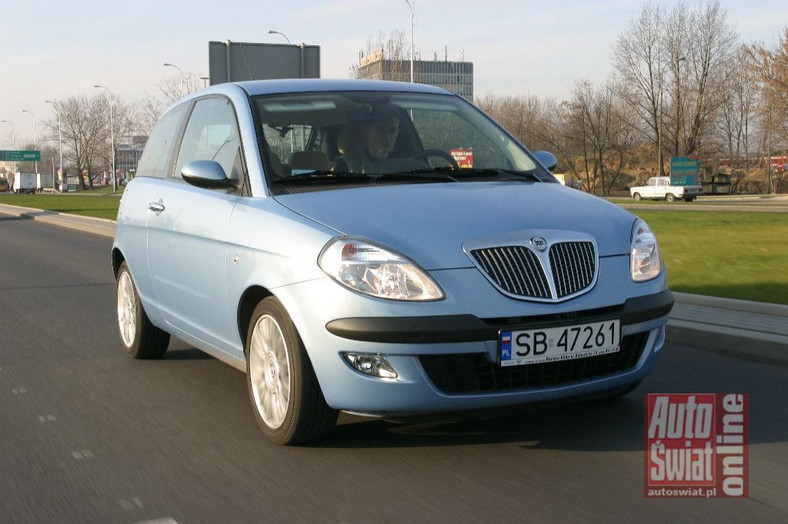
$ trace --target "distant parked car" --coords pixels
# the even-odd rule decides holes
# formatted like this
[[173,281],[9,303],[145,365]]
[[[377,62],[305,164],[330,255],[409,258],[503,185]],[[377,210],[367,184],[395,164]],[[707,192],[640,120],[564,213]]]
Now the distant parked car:
[[6,178],[4,178],[0,177],[0,192],[7,192],[11,189],[9,183]]
[[649,178],[645,186],[630,187],[630,191],[632,198],[636,201],[643,199],[665,200],[669,202],[673,202],[678,199],[682,199],[688,202],[695,200],[702,192],[702,186],[693,184],[689,185],[678,185],[672,182],[671,177],[665,176]]
[[135,175],[123,192],[111,260],[117,283],[117,318],[123,350],[134,358],[156,358],[165,354],[171,334],[245,372],[254,416],[264,435],[280,445],[307,442],[328,436],[340,410],[377,417],[398,418],[441,412],[478,410],[629,392],[654,368],[665,338],[665,325],[673,303],[656,238],[646,223],[616,205],[559,184],[548,170],[556,165],[550,153],[530,153],[517,139],[466,100],[443,89],[417,84],[365,81],[283,80],[219,84],[196,92],[167,110],[151,134]]

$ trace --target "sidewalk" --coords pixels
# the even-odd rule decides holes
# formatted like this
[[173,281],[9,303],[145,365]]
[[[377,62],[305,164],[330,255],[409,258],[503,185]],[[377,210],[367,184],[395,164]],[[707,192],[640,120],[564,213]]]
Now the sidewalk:
[[[674,292],[675,302],[668,325],[668,337],[672,342],[693,346],[699,345],[697,341],[702,339],[705,347],[712,346],[717,351],[745,358],[784,364],[788,362],[788,305],[781,305],[687,294]],[[38,220],[55,225],[110,237],[114,237],[115,221],[0,204],[0,213]]]

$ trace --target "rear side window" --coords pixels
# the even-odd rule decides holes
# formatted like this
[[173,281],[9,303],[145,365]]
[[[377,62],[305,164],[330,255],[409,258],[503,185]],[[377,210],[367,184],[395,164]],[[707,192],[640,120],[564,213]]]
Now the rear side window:
[[189,104],[182,104],[165,113],[156,125],[146,144],[144,151],[137,168],[137,175],[161,178],[167,177],[173,153],[173,147],[177,142],[179,129]]

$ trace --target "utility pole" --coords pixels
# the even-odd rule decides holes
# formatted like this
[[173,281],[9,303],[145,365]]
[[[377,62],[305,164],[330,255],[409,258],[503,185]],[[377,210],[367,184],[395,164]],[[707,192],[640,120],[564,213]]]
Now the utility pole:
[[414,10],[415,4],[414,0],[405,0],[409,8],[411,13],[410,30],[410,83],[414,83],[414,32],[415,14]]
[[109,98],[110,108],[110,122],[112,157],[112,171],[113,193],[117,192],[117,182],[115,160],[115,149],[114,126],[113,118],[114,106],[112,92],[106,87],[102,85],[94,85],[94,87],[106,90]]

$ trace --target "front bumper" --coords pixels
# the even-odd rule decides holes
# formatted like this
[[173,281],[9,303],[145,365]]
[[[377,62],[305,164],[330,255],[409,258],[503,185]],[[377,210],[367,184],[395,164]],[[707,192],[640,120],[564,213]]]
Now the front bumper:
[[[588,295],[560,304],[537,304],[514,301],[493,290],[476,269],[445,272],[437,276],[443,290],[453,290],[444,301],[414,304],[370,299],[348,292],[332,281],[316,281],[279,289],[277,294],[291,315],[306,348],[327,402],[333,408],[356,413],[395,418],[419,414],[487,409],[580,398],[623,387],[640,380],[652,370],[658,359],[673,298],[662,278],[643,284],[598,285]],[[622,353],[624,362],[602,363],[590,374],[576,370],[559,370],[560,380],[523,377],[522,373],[533,374],[539,365],[515,366],[507,371],[498,366],[498,333],[500,329],[512,330],[586,323],[614,318],[620,319],[622,336],[632,349]],[[342,356],[346,353],[382,354],[398,373],[397,379],[374,378],[357,372]],[[628,257],[603,261],[603,274],[628,272]],[[464,375],[459,387],[445,384],[446,375]],[[584,364],[597,356],[574,361]],[[554,370],[545,369],[545,378]]]
[[331,321],[326,324],[326,329],[334,335],[351,340],[384,343],[401,343],[416,344],[496,341],[500,329],[529,329],[555,326],[577,321],[590,322],[619,318],[624,326],[631,325],[663,317],[669,314],[674,302],[672,294],[669,289],[655,295],[628,299],[623,305],[596,310],[573,312],[565,314],[535,316],[524,319],[498,319],[484,320],[472,315],[446,315],[442,316],[346,318]]

